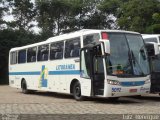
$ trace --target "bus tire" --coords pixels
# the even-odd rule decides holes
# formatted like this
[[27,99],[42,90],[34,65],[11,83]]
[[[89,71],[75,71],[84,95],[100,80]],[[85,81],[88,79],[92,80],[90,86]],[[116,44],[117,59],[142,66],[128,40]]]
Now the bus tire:
[[73,85],[73,94],[74,100],[75,98],[78,102],[79,101],[83,100],[83,96],[81,94],[81,87],[79,82],[78,81],[74,83],[76,84]]
[[21,85],[22,91],[22,93],[26,94],[30,93],[29,92],[27,88],[27,84],[25,80],[23,80]]
[[109,97],[108,100],[112,102],[116,102],[119,98],[120,97]]

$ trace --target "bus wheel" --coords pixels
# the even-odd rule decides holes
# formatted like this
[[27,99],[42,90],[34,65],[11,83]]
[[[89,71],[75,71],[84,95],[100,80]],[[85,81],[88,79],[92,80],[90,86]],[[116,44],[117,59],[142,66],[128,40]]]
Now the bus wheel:
[[22,82],[22,87],[21,85],[22,91],[22,93],[27,94],[28,93],[26,81],[24,79]]
[[108,99],[109,101],[114,102],[118,100],[120,98],[118,97],[109,97]]
[[83,100],[83,96],[81,96],[81,90],[80,83],[78,82],[76,82],[73,87],[73,97],[78,101],[79,101]]

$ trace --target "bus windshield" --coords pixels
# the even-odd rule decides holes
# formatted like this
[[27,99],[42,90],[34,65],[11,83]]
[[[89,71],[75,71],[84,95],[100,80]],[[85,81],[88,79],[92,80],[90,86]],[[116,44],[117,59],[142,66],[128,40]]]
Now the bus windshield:
[[146,50],[145,49],[143,40],[141,36],[136,34],[132,34],[116,33],[108,33],[109,38],[110,42],[110,47],[111,51],[110,55],[106,57],[107,70],[107,74],[121,77],[126,76],[124,77],[141,76],[145,76],[149,74],[149,66],[147,58]]
[[146,38],[144,39],[146,43],[147,42],[153,42],[158,43],[157,38],[155,37],[151,38]]

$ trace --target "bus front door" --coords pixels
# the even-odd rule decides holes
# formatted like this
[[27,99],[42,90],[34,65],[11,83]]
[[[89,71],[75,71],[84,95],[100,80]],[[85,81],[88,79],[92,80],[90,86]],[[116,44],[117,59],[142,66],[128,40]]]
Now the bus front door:
[[91,96],[102,95],[103,95],[104,91],[104,73],[103,62],[103,58],[100,52],[100,50],[97,51],[97,47],[99,50],[100,46],[96,46],[92,48],[83,48],[81,51],[80,63],[81,77],[88,79],[92,80],[91,81]]

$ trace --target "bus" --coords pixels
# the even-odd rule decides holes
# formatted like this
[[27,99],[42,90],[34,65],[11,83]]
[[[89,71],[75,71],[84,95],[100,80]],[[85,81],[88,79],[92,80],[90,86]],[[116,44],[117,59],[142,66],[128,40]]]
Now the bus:
[[160,96],[160,52],[158,43],[154,42],[146,42],[146,47],[148,54],[149,58],[149,62],[151,74],[151,84],[150,93],[154,93],[155,94],[159,93]]
[[11,49],[9,55],[9,83],[11,87],[20,88],[24,94],[30,92],[37,90],[55,92],[60,93],[71,94],[77,100],[81,100],[85,97],[100,97],[105,98],[116,99],[122,96],[128,96],[148,94],[150,90],[150,72],[147,53],[144,42],[140,33],[135,32],[118,30],[100,30],[84,29],[78,31],[49,38],[45,41],[25,46],[14,48]]
[[144,40],[144,41],[148,43],[149,42],[153,42],[158,44],[159,46],[159,50],[160,48],[160,34],[142,34],[142,36]]

